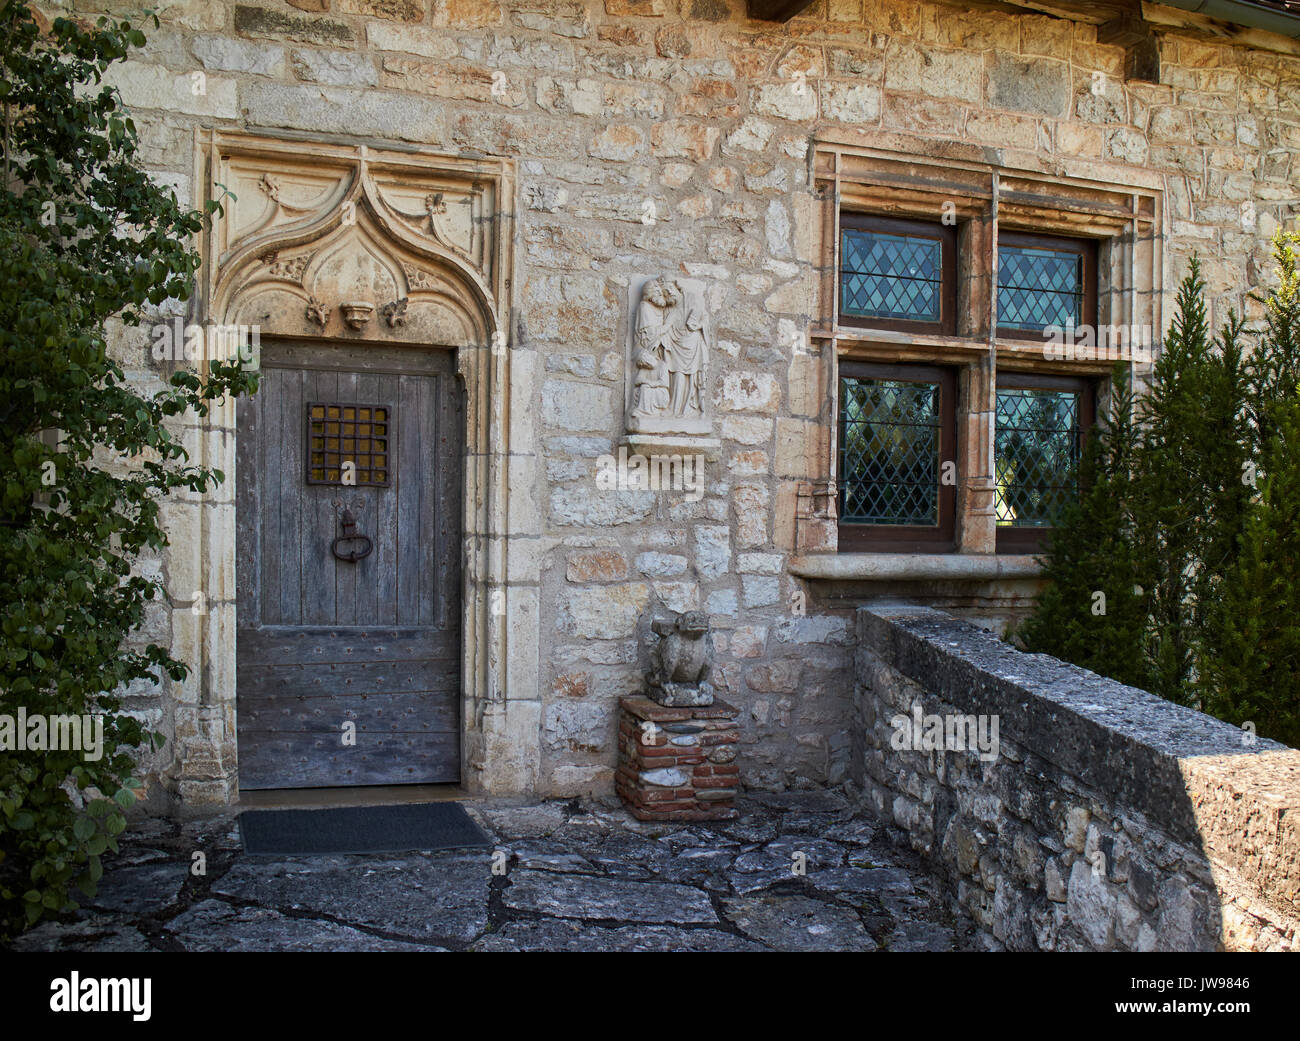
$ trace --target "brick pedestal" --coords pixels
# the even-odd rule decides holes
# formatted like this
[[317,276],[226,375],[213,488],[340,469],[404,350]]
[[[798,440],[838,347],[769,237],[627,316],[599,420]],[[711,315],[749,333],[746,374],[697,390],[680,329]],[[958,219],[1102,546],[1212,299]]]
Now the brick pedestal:
[[642,820],[731,820],[738,815],[732,804],[739,786],[739,768],[735,761],[738,740],[738,709],[720,700],[707,707],[664,707],[644,696],[620,699],[619,736],[619,766],[616,776],[616,791],[635,817]]

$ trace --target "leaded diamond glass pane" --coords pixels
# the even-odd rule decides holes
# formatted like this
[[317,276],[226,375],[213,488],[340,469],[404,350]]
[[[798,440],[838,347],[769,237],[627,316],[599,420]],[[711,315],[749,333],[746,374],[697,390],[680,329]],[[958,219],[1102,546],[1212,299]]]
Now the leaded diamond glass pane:
[[1064,329],[1075,328],[1082,324],[1083,286],[1083,257],[1072,251],[1004,245],[999,248],[998,324],[1003,327],[1039,331],[1054,326]]
[[840,310],[842,315],[933,322],[941,321],[942,242],[934,238],[849,229],[842,231],[840,286]]
[[840,481],[840,521],[875,524],[933,526],[938,524],[940,417],[940,386],[934,383],[848,378],[841,378]]
[[1077,466],[1079,459],[1080,440],[1078,420],[1079,395],[1071,391],[1024,389],[999,389],[997,393],[996,436],[996,481],[995,504],[998,525],[1020,527],[1052,527],[1058,522],[1062,509],[1077,496]]

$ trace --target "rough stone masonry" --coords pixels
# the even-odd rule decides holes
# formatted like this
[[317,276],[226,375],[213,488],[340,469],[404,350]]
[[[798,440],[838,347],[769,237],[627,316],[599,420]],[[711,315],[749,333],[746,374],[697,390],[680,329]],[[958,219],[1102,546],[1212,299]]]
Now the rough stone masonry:
[[[319,142],[505,158],[516,165],[517,192],[502,205],[513,221],[508,382],[490,404],[494,424],[511,432],[500,537],[519,569],[506,577],[504,680],[464,715],[465,742],[483,750],[465,783],[478,792],[565,796],[613,789],[619,699],[642,693],[636,622],[648,608],[705,611],[716,636],[718,694],[739,710],[739,764],[753,788],[835,785],[849,777],[854,635],[846,602],[789,570],[808,484],[832,473],[833,422],[826,357],[795,349],[800,335],[825,319],[812,286],[825,265],[810,158],[819,135],[853,130],[906,154],[1050,170],[1085,161],[1101,182],[1154,178],[1164,211],[1163,283],[1133,287],[1144,298],[1179,280],[1193,251],[1201,255],[1212,304],[1257,313],[1243,293],[1267,275],[1268,240],[1294,197],[1300,141],[1300,56],[1166,25],[1158,28],[1159,82],[1125,79],[1125,48],[1099,43],[1095,22],[1079,17],[885,0],[820,0],[787,26],[750,20],[740,0],[183,0],[163,5],[146,49],[110,73],[141,128],[143,162],[183,200],[198,204],[206,183],[195,142],[211,132],[241,131],[293,146],[308,169]],[[186,682],[130,691],[129,708],[169,739],[143,769],[158,807],[225,806],[237,797],[232,659],[234,570],[206,566],[234,542],[230,490],[213,497],[177,499],[164,507],[172,546],[144,565],[167,576],[172,600],[152,610],[143,636],[202,666]],[[657,492],[599,492],[595,460],[616,452],[624,420],[628,286],[662,271],[705,284],[717,340],[706,394],[719,438],[699,501]],[[924,583],[917,595],[990,618],[1023,603],[1024,586],[1000,579],[978,584]],[[114,347],[140,385],[158,382],[145,330],[123,330]],[[234,431],[193,422],[181,433],[199,454],[224,452]],[[211,614],[200,629],[189,609],[196,588],[207,588]],[[48,16],[104,5],[43,3]],[[1259,218],[1243,227],[1244,204]]]
[[[912,846],[953,886],[956,902],[976,926],[985,947],[1016,950],[1292,950],[1300,945],[1300,753],[1197,712],[1043,655],[1027,655],[969,624],[928,608],[882,607],[860,609],[854,772],[876,814],[906,831]],[[900,747],[894,736],[918,704],[926,715],[996,717],[1001,748],[991,761],[977,749]]]

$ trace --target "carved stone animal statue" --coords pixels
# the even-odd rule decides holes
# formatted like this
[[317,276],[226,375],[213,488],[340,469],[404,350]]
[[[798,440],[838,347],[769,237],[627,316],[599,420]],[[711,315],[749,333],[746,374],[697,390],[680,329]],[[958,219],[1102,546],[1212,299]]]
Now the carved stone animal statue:
[[651,630],[658,638],[650,650],[651,670],[646,674],[650,697],[661,704],[675,706],[699,706],[712,704],[714,695],[713,686],[707,681],[711,670],[713,649],[708,618],[703,612],[694,611],[677,615],[670,619],[656,619],[651,624]]

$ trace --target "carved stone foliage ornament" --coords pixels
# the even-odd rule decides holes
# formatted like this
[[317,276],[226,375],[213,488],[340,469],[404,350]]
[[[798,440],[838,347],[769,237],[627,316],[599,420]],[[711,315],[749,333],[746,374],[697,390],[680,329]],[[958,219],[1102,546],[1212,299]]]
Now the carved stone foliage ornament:
[[303,275],[313,255],[310,251],[286,258],[282,258],[277,251],[270,251],[261,258],[267,266],[267,274],[301,284]]
[[407,310],[410,298],[404,297],[398,300],[391,301],[383,305],[381,313],[390,328],[395,328],[406,325],[407,320]]
[[306,314],[309,320],[322,328],[326,327],[328,323],[331,309],[323,304],[314,297],[310,297],[306,307]]
[[709,395],[709,369],[714,343],[705,287],[698,281],[662,275],[631,286],[630,342],[629,346],[627,430],[632,433],[683,437],[706,437],[713,432]]

